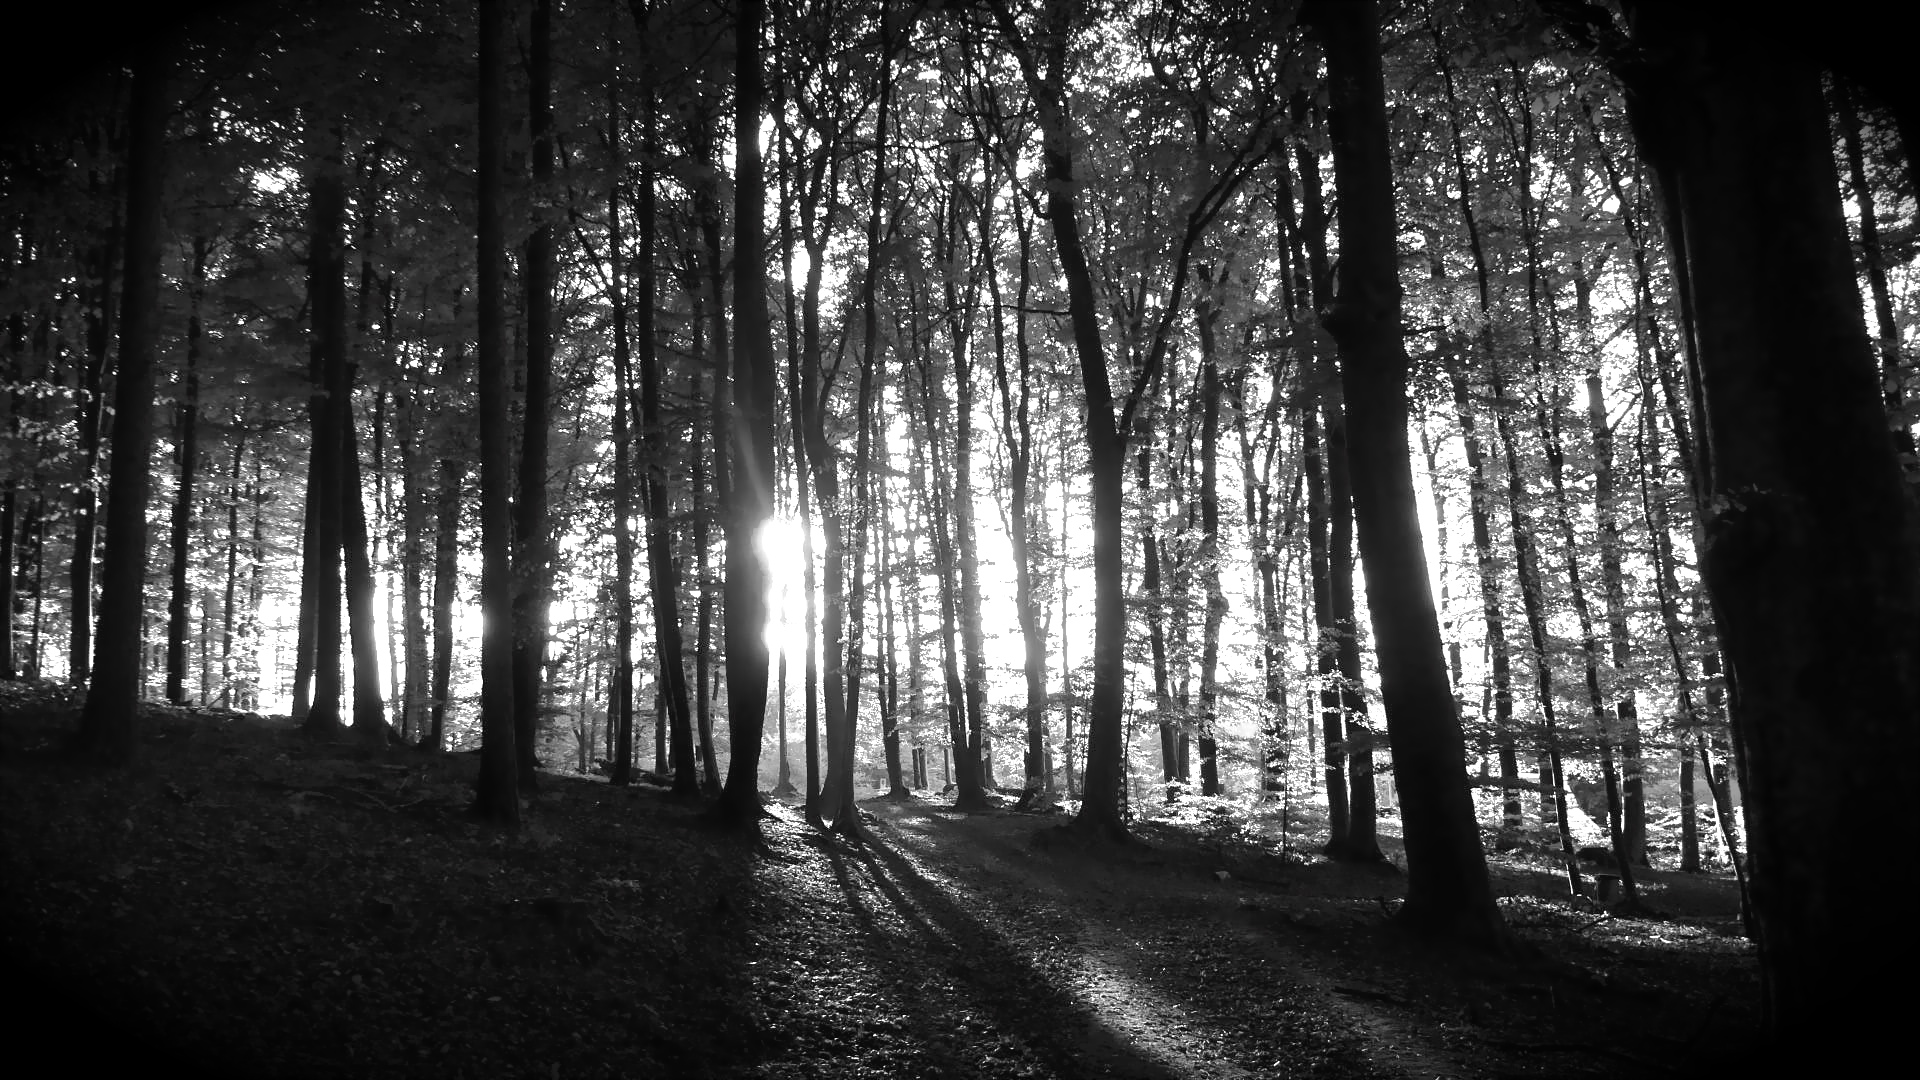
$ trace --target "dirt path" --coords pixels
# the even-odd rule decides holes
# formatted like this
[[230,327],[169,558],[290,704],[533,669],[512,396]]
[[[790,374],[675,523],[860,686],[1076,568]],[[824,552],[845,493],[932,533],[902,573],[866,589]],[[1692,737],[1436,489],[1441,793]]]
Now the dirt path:
[[1356,1077],[1441,1077],[1473,1075],[1439,1044],[1374,1002],[1364,987],[1344,987],[1320,974],[1306,956],[1259,922],[1271,890],[1190,866],[1131,860],[1100,860],[1069,851],[1036,851],[1027,841],[1046,820],[1007,814],[961,815],[923,804],[874,803],[870,832],[911,872],[950,891],[967,908],[980,912],[1021,952],[1054,958],[1048,974],[1076,1012],[1069,1035],[1095,1075],[1225,1080],[1281,1074]]
[[1095,854],[1032,841],[1062,819],[998,811],[959,815],[940,802],[867,803],[863,843],[816,831],[777,805],[756,840],[713,830],[699,806],[652,789],[548,775],[515,837],[471,819],[475,758],[312,742],[275,719],[156,709],[142,728],[141,762],[129,770],[82,768],[55,750],[76,706],[58,693],[0,683],[0,966],[32,988],[37,1013],[15,1011],[22,1030],[98,1016],[88,1046],[91,1064],[178,1062],[198,1076],[621,1080],[631,1077],[889,1080],[896,1078],[1236,1080],[1240,1078],[1637,1077],[1717,1066],[1754,1039],[1758,995],[1751,947],[1726,933],[1727,883],[1655,872],[1646,890],[1670,917],[1616,920],[1531,888],[1525,865],[1501,869],[1509,922],[1541,958],[1500,964],[1417,947],[1385,927],[1382,912],[1403,885],[1391,871],[1287,860],[1205,824],[1141,823],[1148,844]]

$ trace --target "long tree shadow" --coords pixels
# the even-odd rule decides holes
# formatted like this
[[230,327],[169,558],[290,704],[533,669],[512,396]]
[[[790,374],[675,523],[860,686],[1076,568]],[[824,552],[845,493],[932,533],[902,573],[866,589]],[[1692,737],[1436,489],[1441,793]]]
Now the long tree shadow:
[[[912,854],[928,860],[939,855],[998,864],[979,888],[981,903],[1008,904],[997,896],[1017,887],[1032,890],[1034,905],[1072,914],[1064,934],[1073,936],[1086,973],[1108,986],[1102,1004],[1164,1028],[1155,1040],[1175,1067],[1163,1072],[1214,1074],[1210,1062],[1224,1046],[1253,1063],[1271,1066],[1271,1053],[1261,1061],[1247,1034],[1258,1031],[1267,1051],[1278,1050],[1288,1059],[1288,1073],[1349,1077],[1375,1075],[1379,1064],[1373,1051],[1381,1042],[1402,1043],[1410,1033],[1380,1023],[1353,1023],[1350,1009],[1300,969],[1298,956],[1268,940],[1234,904],[1208,894],[1215,881],[1194,859],[1145,845],[1091,852],[1073,848],[1037,850],[1031,840],[1001,834],[981,819],[958,819],[935,812],[911,820],[895,817],[889,824]],[[1209,991],[1209,987],[1233,986],[1234,992]]]
[[[987,1015],[996,1031],[1059,1077],[1104,1076],[1175,1079],[1180,1073],[1129,1046],[1126,1039],[1045,970],[1028,949],[969,909],[952,888],[933,879],[885,838],[869,831],[862,845],[823,845],[846,900],[900,1007],[913,1013],[924,1030],[954,1026],[956,1015]],[[1003,1075],[1011,1062],[945,1060],[937,1065],[986,1075]],[[872,892],[883,898],[906,927],[904,935],[890,929],[871,901]],[[926,957],[920,971],[898,962],[901,951]]]

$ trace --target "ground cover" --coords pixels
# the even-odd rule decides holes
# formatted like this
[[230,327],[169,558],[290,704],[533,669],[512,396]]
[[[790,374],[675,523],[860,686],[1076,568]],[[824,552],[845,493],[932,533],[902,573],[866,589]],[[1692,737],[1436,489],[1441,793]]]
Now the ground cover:
[[758,842],[723,835],[661,789],[544,773],[519,836],[500,836],[467,816],[475,758],[312,742],[283,719],[153,707],[142,722],[139,762],[118,772],[77,765],[59,751],[78,703],[50,686],[0,682],[0,952],[28,1001],[9,1018],[21,1031],[84,1030],[59,1055],[89,1066],[187,1064],[203,1075],[266,1077],[1231,1077],[1641,1076],[1728,1062],[1757,1046],[1758,964],[1737,930],[1732,882],[1714,875],[1644,874],[1648,915],[1622,919],[1585,901],[1567,903],[1551,866],[1520,856],[1494,859],[1497,887],[1519,945],[1513,957],[1491,958],[1420,945],[1390,923],[1402,880],[1393,866],[1349,867],[1285,851],[1271,831],[1219,816],[1139,825],[1139,845],[1092,852],[1056,840],[1060,814],[958,813],[940,799],[863,803],[863,840],[816,833],[791,806],[771,803]]

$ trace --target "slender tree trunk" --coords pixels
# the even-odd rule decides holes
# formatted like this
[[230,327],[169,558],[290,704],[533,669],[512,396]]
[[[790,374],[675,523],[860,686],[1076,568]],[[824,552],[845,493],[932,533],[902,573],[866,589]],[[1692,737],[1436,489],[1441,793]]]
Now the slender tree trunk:
[[241,473],[247,441],[245,428],[236,422],[226,496],[227,508],[224,587],[222,610],[221,660],[220,693],[216,701],[220,706],[236,709],[242,708],[235,683],[236,623],[239,586],[241,541],[239,508],[242,498]]
[[504,338],[505,248],[502,152],[507,130],[504,106],[506,15],[501,0],[479,0],[478,330],[477,365],[481,506],[481,605],[484,616],[481,645],[481,763],[475,807],[486,820],[511,830],[519,825],[518,756],[515,746],[512,605],[510,390],[510,363]]
[[[1597,368],[1589,371],[1586,379],[1590,430],[1593,438],[1596,476],[1596,500],[1601,547],[1603,585],[1611,662],[1617,677],[1624,678],[1631,662],[1631,638],[1628,622],[1620,534],[1615,508],[1612,430],[1608,423],[1601,379]],[[1615,701],[1614,717],[1621,741],[1623,772],[1620,792],[1623,804],[1622,843],[1624,861],[1634,866],[1648,867],[1646,814],[1637,708],[1634,692],[1630,688],[1622,690]]]
[[[1167,801],[1175,801],[1181,780],[1185,777],[1180,751],[1180,730],[1172,695],[1165,624],[1168,604],[1163,585],[1161,548],[1158,539],[1154,513],[1150,511],[1143,518],[1141,527],[1142,569],[1141,584],[1146,600],[1149,644],[1154,683],[1154,707],[1157,718],[1163,774],[1167,787]],[[1154,457],[1153,424],[1145,424],[1148,433],[1136,455],[1137,488],[1142,498],[1153,500],[1152,462]]]
[[402,505],[401,593],[403,648],[406,672],[403,687],[401,720],[403,740],[418,742],[425,735],[427,714],[431,697],[428,628],[425,614],[429,607],[425,569],[427,521],[426,460],[422,452],[417,426],[422,418],[416,393],[406,390],[397,406],[404,429],[399,443]]
[[[1469,472],[1471,518],[1480,579],[1495,719],[1494,729],[1499,748],[1503,796],[1501,843],[1511,846],[1523,824],[1511,682],[1511,650],[1507,640],[1499,587],[1499,568],[1493,552],[1490,525],[1492,500],[1468,387],[1465,364],[1455,355],[1448,368],[1457,419],[1460,423]],[[1481,324],[1480,349],[1496,379],[1492,332],[1491,276],[1476,215],[1473,180],[1468,167],[1452,67],[1447,60],[1448,50],[1436,35],[1436,55],[1440,63],[1448,109],[1451,159],[1454,165],[1459,207],[1474,267]],[[1515,537],[1520,535],[1521,521],[1514,519]],[[1564,814],[1555,813],[1555,821],[1564,822]],[[1552,797],[1563,797],[1557,785]]]
[[381,694],[376,631],[374,623],[374,583],[369,550],[369,533],[362,495],[362,484],[352,407],[352,365],[346,377],[347,392],[341,400],[342,412],[337,421],[343,440],[340,461],[343,466],[342,499],[343,547],[353,669],[353,724],[356,736],[382,746],[392,737]]
[[1506,634],[1506,616],[1500,593],[1501,576],[1491,537],[1492,498],[1489,491],[1486,462],[1477,431],[1464,365],[1456,358],[1448,365],[1456,416],[1461,428],[1468,471],[1471,526],[1479,578],[1489,666],[1494,736],[1498,750],[1502,793],[1502,819],[1500,845],[1512,848],[1524,823],[1513,712],[1511,653]]
[[159,334],[165,126],[169,105],[169,46],[151,46],[135,60],[128,119],[129,136],[125,268],[113,431],[114,458],[109,481],[98,666],[93,670],[75,743],[81,751],[96,759],[121,764],[132,757],[140,681],[138,671],[147,551],[146,515],[151,486],[150,466],[153,446],[154,363]]
[[[899,675],[897,617],[895,594],[895,569],[892,564],[894,516],[890,511],[872,515],[871,526],[875,532],[874,545],[876,560],[875,575],[880,586],[881,632],[880,640],[881,664],[877,677],[884,682],[875,690],[881,706],[882,740],[889,784],[888,799],[898,800],[907,798],[909,790],[903,779],[900,751],[900,680]],[[919,751],[915,750],[915,778],[920,778]]]
[[1400,918],[1418,929],[1487,946],[1504,946],[1507,931],[1493,900],[1462,763],[1465,747],[1447,680],[1418,523],[1408,450],[1407,358],[1402,345],[1395,218],[1377,9],[1373,3],[1316,3],[1308,11],[1327,52],[1332,152],[1341,193],[1339,293],[1324,322],[1340,349],[1358,542],[1367,570],[1367,588],[1404,826],[1409,893]]
[[1373,766],[1372,737],[1363,689],[1356,607],[1353,586],[1356,563],[1353,550],[1355,509],[1348,464],[1350,456],[1344,407],[1322,404],[1326,414],[1327,480],[1330,513],[1328,553],[1333,647],[1338,675],[1339,715],[1344,727],[1343,741],[1348,789],[1348,830],[1330,854],[1349,861],[1376,862],[1385,860],[1377,839],[1378,798]]
[[517,498],[513,507],[513,544],[512,661],[516,763],[519,786],[530,791],[537,787],[537,744],[543,695],[541,680],[549,628],[545,617],[551,588],[552,558],[547,509],[548,436],[551,414],[551,371],[554,336],[553,300],[555,247],[552,224],[545,219],[544,201],[549,198],[553,175],[552,112],[549,102],[552,0],[533,0],[527,57],[534,219],[520,267],[525,315],[525,367]]
[[[630,354],[620,188],[624,165],[619,154],[622,134],[616,78],[608,83],[608,144],[616,158],[608,195],[608,234],[609,292],[613,333],[614,387],[613,447],[615,461],[613,495],[615,544],[613,669],[610,682],[609,719],[614,735],[608,783],[623,787],[632,784],[635,734],[632,654],[634,545],[631,522],[633,506],[633,450],[630,423]],[[642,260],[650,266],[652,252],[643,244]],[[668,677],[664,652],[660,658],[662,681]],[[653,508],[649,505],[648,526],[653,527]],[[617,48],[617,41],[610,35],[609,50]],[[656,610],[656,628],[664,620]]]
[[1308,563],[1314,608],[1316,673],[1324,741],[1324,784],[1328,807],[1329,837],[1324,851],[1330,855],[1343,851],[1349,831],[1350,811],[1346,771],[1345,733],[1337,671],[1337,647],[1329,552],[1330,514],[1318,409],[1309,404],[1299,411],[1303,443],[1303,469],[1307,491]]
[[1220,531],[1217,468],[1219,416],[1223,394],[1217,333],[1219,312],[1210,298],[1205,298],[1195,307],[1202,352],[1201,371],[1202,426],[1199,451],[1201,468],[1200,505],[1201,515],[1200,546],[1196,556],[1202,568],[1207,601],[1202,643],[1199,732],[1198,737],[1201,758],[1202,794],[1213,797],[1223,793],[1218,762],[1216,730],[1219,718],[1217,677],[1221,643],[1221,630],[1228,604],[1221,584],[1219,535]]
[[731,746],[729,776],[716,811],[726,820],[741,828],[757,831],[760,803],[758,776],[769,672],[766,640],[768,568],[755,539],[773,512],[775,371],[767,300],[767,270],[763,229],[764,171],[758,144],[765,88],[760,47],[765,0],[740,0],[736,30],[736,233],[734,271],[735,322],[738,336],[733,397],[731,503],[726,533],[727,554],[725,627]]
[[167,649],[166,694],[169,704],[187,705],[186,677],[191,596],[189,574],[194,517],[195,475],[199,451],[197,437],[199,374],[197,368],[200,350],[201,328],[198,305],[204,282],[208,245],[204,237],[195,237],[192,243],[190,301],[181,399],[177,407],[179,439],[176,449],[179,471],[171,524],[171,563]]
[[[113,280],[129,223],[125,221],[121,195],[126,171],[114,167],[103,185],[99,172],[90,172],[89,193],[96,199],[104,198],[110,205],[108,229],[87,256],[93,293],[85,314],[86,355],[78,360],[78,399],[76,440],[82,460],[82,479],[75,492],[73,541],[69,564],[70,590],[68,681],[73,687],[87,684],[91,671],[94,612],[94,565],[97,530],[99,467],[105,387],[114,330],[115,298]],[[89,149],[107,159],[117,150],[112,139],[100,136],[97,131]]]
[[1023,641],[1023,672],[1026,689],[1023,805],[1053,791],[1046,746],[1046,644],[1036,595],[1031,503],[1032,498],[1033,438],[1031,419],[1031,360],[1026,321],[1032,282],[1032,229],[1018,199],[1012,203],[1019,244],[1019,272],[1014,317],[1018,381],[1010,378],[1005,337],[1005,313],[999,281],[998,260],[991,255],[993,234],[990,203],[984,201],[980,211],[980,243],[990,254],[986,261],[987,281],[992,302],[995,339],[995,375],[1001,401],[1001,433],[1008,457],[1006,522],[1015,570],[1016,614]]
[[956,551],[951,528],[951,481],[943,463],[935,378],[930,359],[916,340],[920,371],[920,400],[928,474],[920,489],[925,493],[925,514],[932,528],[933,556],[940,600],[940,632],[945,688],[945,707],[948,723],[948,739],[959,784],[954,806],[962,810],[986,809],[985,791],[979,771],[978,729],[969,729],[958,636],[961,604]]
[[309,299],[312,322],[310,369],[313,385],[310,413],[312,421],[303,589],[312,591],[313,699],[301,726],[311,734],[330,738],[342,729],[342,580],[344,477],[342,419],[351,404],[346,358],[345,228],[346,206],[345,177],[339,128],[323,118],[315,118],[311,132]]
[[[1082,374],[1091,508],[1089,526],[1093,538],[1094,622],[1093,682],[1088,715],[1089,734],[1082,802],[1075,824],[1081,829],[1120,842],[1129,837],[1122,808],[1126,623],[1122,542],[1125,430],[1118,420],[1099,325],[1099,306],[1080,233],[1072,152],[1073,134],[1066,91],[1066,65],[1072,4],[1049,5],[1038,49],[1015,49],[1038,116],[1048,212],[1061,272],[1067,286],[1072,339]],[[1004,39],[1017,44],[1021,36],[1005,0],[992,0],[995,18]]]
[[428,732],[419,745],[424,751],[437,752],[443,748],[446,718],[450,704],[454,635],[454,610],[458,587],[458,524],[462,495],[464,467],[457,458],[442,458],[438,465],[438,488],[436,506],[435,556],[433,590],[433,649]]

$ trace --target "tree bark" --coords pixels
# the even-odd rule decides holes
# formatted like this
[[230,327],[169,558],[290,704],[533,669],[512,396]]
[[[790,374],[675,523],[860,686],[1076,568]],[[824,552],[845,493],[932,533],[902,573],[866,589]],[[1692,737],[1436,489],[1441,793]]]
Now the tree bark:
[[1505,947],[1507,932],[1493,900],[1465,775],[1463,738],[1447,680],[1420,532],[1408,450],[1407,359],[1401,340],[1398,257],[1377,6],[1370,2],[1322,3],[1309,6],[1310,19],[1326,47],[1333,154],[1340,191],[1341,245],[1337,299],[1323,321],[1340,348],[1358,541],[1367,572],[1367,589],[1402,814],[1408,866],[1408,896],[1399,918],[1418,930],[1487,947]]
[[330,738],[342,729],[342,562],[343,452],[346,442],[340,426],[351,395],[346,370],[345,218],[346,214],[345,170],[338,126],[317,116],[311,128],[310,227],[308,286],[312,328],[309,368],[313,389],[310,401],[311,441],[302,591],[311,595],[311,622],[313,698],[301,725],[304,732]]
[[179,473],[171,525],[171,563],[167,652],[166,695],[170,705],[187,704],[186,679],[190,609],[189,569],[194,518],[195,476],[199,453],[197,437],[199,374],[197,368],[201,343],[199,304],[204,285],[208,248],[206,238],[196,236],[192,243],[188,326],[181,399],[177,405],[179,430],[178,457]]
[[736,28],[736,237],[733,269],[736,337],[732,436],[731,506],[726,528],[725,640],[729,702],[730,764],[727,782],[715,811],[734,826],[757,832],[760,807],[758,776],[769,673],[769,655],[766,641],[768,568],[755,538],[773,512],[775,371],[767,299],[766,257],[763,231],[764,169],[758,142],[765,90],[760,47],[765,0],[740,0]]
[[1314,652],[1324,743],[1324,786],[1327,800],[1329,834],[1325,852],[1330,854],[1342,850],[1349,830],[1350,811],[1346,768],[1345,735],[1338,678],[1337,653],[1329,551],[1330,515],[1318,408],[1310,404],[1300,410],[1305,484],[1307,496],[1308,570],[1311,581],[1315,630]]
[[504,333],[505,255],[503,174],[506,19],[503,0],[479,0],[478,243],[478,319],[477,363],[482,572],[480,597],[484,620],[481,641],[481,759],[475,809],[488,821],[513,831],[519,826],[518,757],[515,746],[512,620],[512,454],[510,426],[510,365]]
[[525,366],[517,498],[513,507],[513,548],[512,657],[516,763],[519,787],[531,791],[537,787],[537,740],[543,696],[541,681],[548,634],[547,615],[552,572],[547,483],[554,324],[553,305],[555,242],[545,205],[553,177],[552,112],[550,104],[552,0],[534,0],[530,16],[527,67],[534,217],[520,268],[525,314]]
[[1385,860],[1377,839],[1378,794],[1374,774],[1371,728],[1367,719],[1353,583],[1356,564],[1354,555],[1355,517],[1344,406],[1322,404],[1326,414],[1328,492],[1330,513],[1328,545],[1333,646],[1338,676],[1338,696],[1348,788],[1348,828],[1331,854],[1347,861],[1375,862]]
[[163,189],[165,180],[165,127],[169,104],[170,47],[161,44],[144,51],[135,62],[128,116],[127,202],[119,364],[115,390],[112,442],[114,455],[109,484],[97,665],[92,672],[76,740],[78,750],[98,760],[121,764],[132,758],[140,683],[141,629],[148,541],[146,515],[151,486],[150,468],[154,437],[153,405],[160,308]]
[[[609,298],[613,337],[614,384],[613,449],[615,459],[613,493],[615,555],[613,659],[609,690],[609,721],[614,735],[608,782],[618,787],[632,784],[635,733],[632,654],[634,545],[631,522],[633,506],[633,451],[629,401],[631,381],[624,242],[621,220],[621,180],[626,168],[619,152],[622,134],[616,78],[609,80],[607,140],[616,164],[608,190],[608,231]],[[662,680],[667,677],[665,654],[660,657]],[[650,264],[651,252],[644,243],[642,259]],[[609,50],[618,46],[610,34]],[[656,607],[656,629],[662,618]],[[648,28],[643,22],[640,28],[644,36]],[[649,506],[649,529],[653,517]]]
[[1879,1038],[1836,1046],[1830,1033],[1841,1028],[1889,1033],[1906,1021],[1905,1003],[1881,989],[1913,968],[1917,945],[1858,915],[1858,896],[1911,892],[1917,872],[1911,860],[1889,860],[1867,821],[1896,820],[1920,777],[1920,578],[1913,504],[1903,484],[1898,448],[1887,429],[1881,382],[1853,276],[1818,72],[1778,23],[1719,20],[1717,11],[1634,2],[1626,6],[1636,53],[1652,62],[1626,73],[1635,136],[1658,178],[1695,349],[1690,372],[1698,402],[1703,567],[1726,662],[1740,776],[1752,830],[1753,889],[1769,1023],[1782,1050],[1865,1062],[1880,1052]]
[[[1050,3],[1036,48],[1015,48],[1039,119],[1048,213],[1062,276],[1067,285],[1071,330],[1085,397],[1094,585],[1093,682],[1088,711],[1088,739],[1081,806],[1074,822],[1079,829],[1119,842],[1129,838],[1122,807],[1126,622],[1123,550],[1123,477],[1127,442],[1113,410],[1115,405],[1099,324],[1099,307],[1080,232],[1072,151],[1073,135],[1066,94],[1068,40],[1073,4]],[[992,0],[995,18],[1005,40],[1017,44],[1022,40],[1005,0]]]

